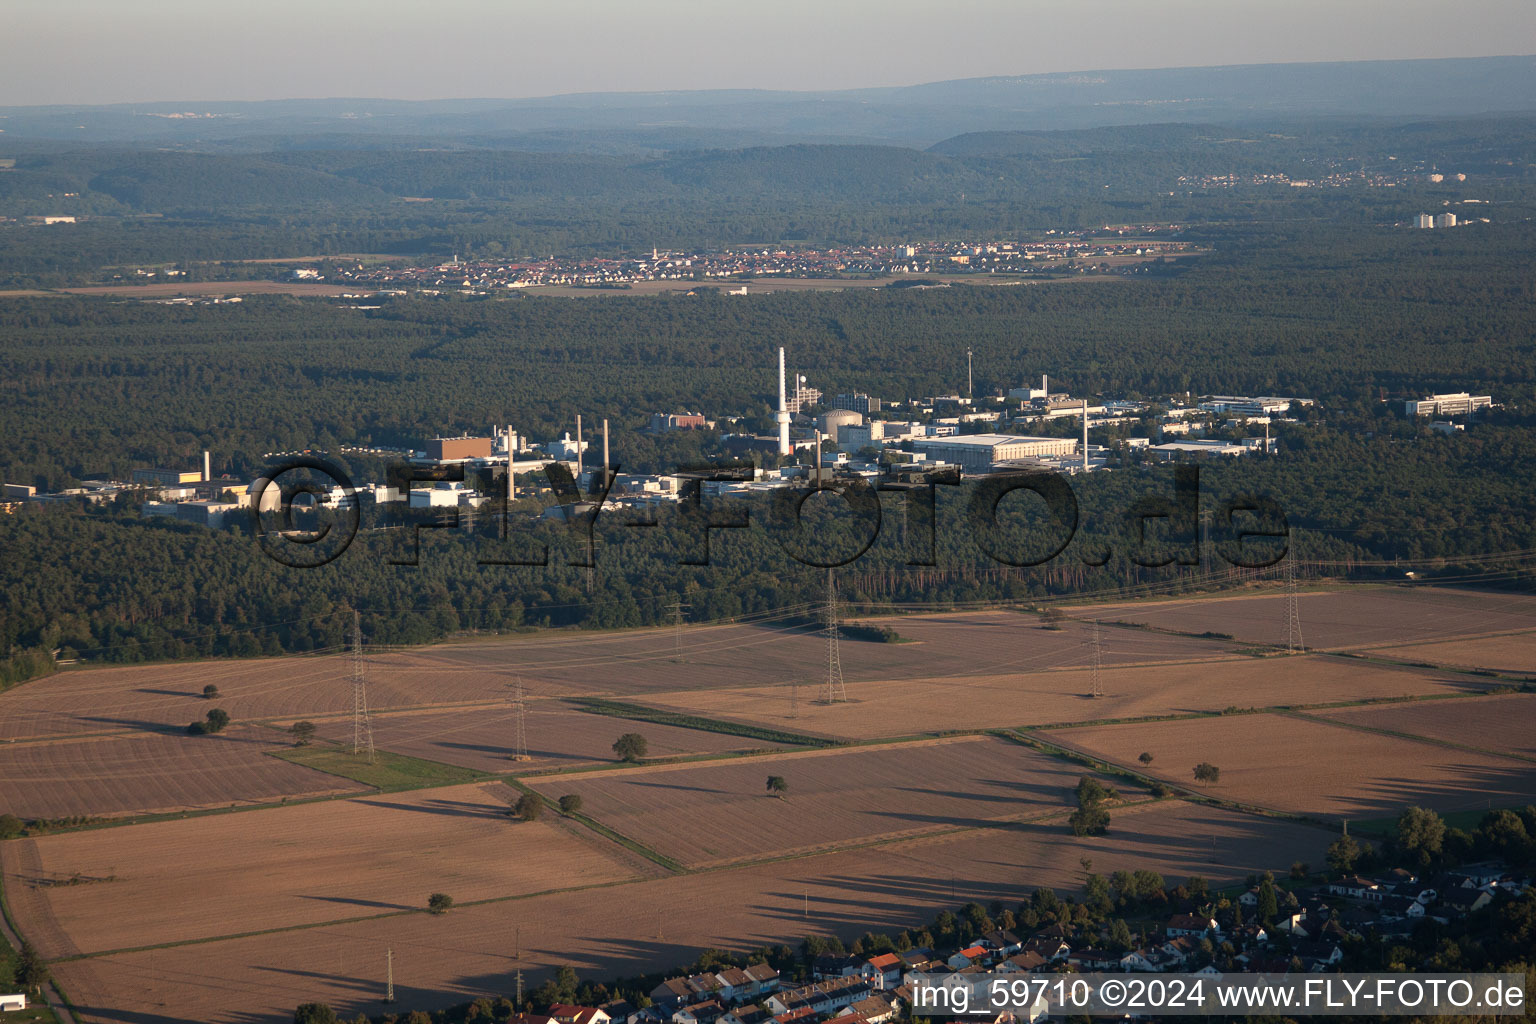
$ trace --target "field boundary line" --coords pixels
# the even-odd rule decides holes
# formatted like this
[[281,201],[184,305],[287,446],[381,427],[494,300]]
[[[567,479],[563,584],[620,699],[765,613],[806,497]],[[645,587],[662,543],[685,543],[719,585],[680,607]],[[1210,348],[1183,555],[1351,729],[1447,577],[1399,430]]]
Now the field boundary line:
[[1497,757],[1536,765],[1536,757],[1500,751],[1403,731],[1328,718],[1299,711],[1278,711],[1274,713],[1299,720],[1356,731],[1375,734],[1397,739],[1487,756]]
[[1332,824],[1311,816],[1262,805],[1242,802],[1195,791],[1187,787],[1151,777],[1119,764],[1065,744],[1058,745],[1032,736],[1025,730],[1004,730],[997,734],[1058,758],[1080,764],[1099,772],[1131,780],[1149,788],[1156,784],[1168,789],[1174,798],[1256,816],[1308,825],[1330,832],[1336,831]]
[[515,777],[503,780],[504,784],[523,794],[529,795],[570,819],[578,822],[600,836],[660,866],[676,876],[691,873],[689,868],[677,861],[611,828],[580,812],[559,812],[550,799],[528,787]]

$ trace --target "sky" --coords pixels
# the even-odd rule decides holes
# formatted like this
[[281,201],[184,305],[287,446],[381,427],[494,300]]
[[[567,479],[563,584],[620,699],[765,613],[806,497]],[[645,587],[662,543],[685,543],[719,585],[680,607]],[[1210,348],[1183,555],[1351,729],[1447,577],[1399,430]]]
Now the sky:
[[1011,0],[448,0],[4,0],[4,30],[0,40],[0,106],[343,97],[415,99],[540,96],[573,92],[748,88],[809,90],[916,84],[958,78],[1070,71],[1304,61],[1424,58],[1536,53],[1536,19],[1527,0]]

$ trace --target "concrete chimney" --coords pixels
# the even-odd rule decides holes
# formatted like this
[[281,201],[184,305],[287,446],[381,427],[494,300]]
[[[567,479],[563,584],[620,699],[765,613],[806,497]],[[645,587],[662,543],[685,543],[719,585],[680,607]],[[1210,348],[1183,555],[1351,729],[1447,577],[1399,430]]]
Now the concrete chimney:
[[1048,375],[1043,373],[1042,376],[1042,382],[1041,389],[1047,398],[1049,397],[1048,380]]
[[576,414],[576,436],[575,440],[576,456],[576,471],[575,475],[577,480],[578,486],[583,464],[582,423],[581,414]]
[[610,454],[609,447],[609,424],[608,419],[604,418],[602,423],[603,439],[602,456],[603,454],[602,470],[604,484],[608,479],[609,469],[610,463],[609,458]]
[[790,415],[787,409],[785,369],[785,349],[780,346],[778,354],[778,382],[779,386],[777,419],[778,433],[778,447],[780,456],[787,456],[791,453],[790,436]]
[[204,449],[203,454],[202,471],[202,480],[205,484],[211,480],[211,471],[210,452]]
[[1082,401],[1083,430],[1082,451],[1082,468],[1084,472],[1088,472],[1088,403],[1085,397]]

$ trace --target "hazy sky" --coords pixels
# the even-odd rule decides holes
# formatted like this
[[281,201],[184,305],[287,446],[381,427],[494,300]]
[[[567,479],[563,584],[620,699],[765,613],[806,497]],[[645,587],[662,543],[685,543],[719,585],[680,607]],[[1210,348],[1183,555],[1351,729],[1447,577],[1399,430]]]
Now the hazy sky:
[[923,0],[490,0],[0,0],[0,105],[329,97],[445,98],[533,96],[567,92],[746,87],[806,89],[909,84],[964,77],[1061,71],[1267,62],[1527,54],[1536,52],[1536,20],[1531,0]]

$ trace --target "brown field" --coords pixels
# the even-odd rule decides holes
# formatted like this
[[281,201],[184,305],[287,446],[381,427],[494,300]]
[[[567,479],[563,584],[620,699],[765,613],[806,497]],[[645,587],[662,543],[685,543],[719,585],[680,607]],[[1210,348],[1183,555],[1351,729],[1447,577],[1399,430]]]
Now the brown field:
[[[498,784],[483,784],[132,826],[1,843],[9,904],[47,958],[421,909],[431,891],[444,891],[465,902],[653,876],[660,871],[649,862],[554,815],[535,823],[512,822],[504,813],[512,793]],[[39,881],[76,876],[110,880],[78,885],[39,885]]]
[[[327,1001],[345,1016],[379,1012],[386,949],[393,949],[398,1012],[513,992],[515,970],[524,969],[525,984],[536,984],[557,964],[572,964],[583,976],[602,977],[668,969],[692,959],[700,948],[748,949],[767,942],[794,942],[805,933],[838,933],[848,940],[868,929],[892,930],[924,923],[937,911],[968,900],[1016,902],[1038,884],[1072,890],[1081,878],[1080,856],[1092,856],[1097,871],[1148,868],[1179,878],[1196,873],[1220,883],[1297,859],[1318,862],[1329,836],[1320,831],[1173,801],[1116,817],[1111,837],[1077,841],[1058,825],[1013,826],[774,863],[461,908],[442,918],[412,915],[56,964],[55,972],[86,1021],[143,1024],[190,1020],[219,1024],[279,1024],[303,1001]],[[520,934],[520,957],[514,958],[514,929]]]
[[[1389,647],[1432,640],[1466,638],[1513,630],[1536,629],[1536,596],[1427,587],[1380,587],[1358,586],[1329,591],[1303,592],[1298,599],[1303,638],[1308,648],[1336,650]],[[1083,606],[1069,610],[1075,615],[1139,623],[1189,633],[1212,631],[1259,643],[1278,644],[1284,643],[1285,616],[1283,592],[1270,589],[1239,597],[1214,597],[1128,604]]]
[[1220,798],[1326,818],[1363,818],[1389,816],[1412,804],[1447,812],[1536,800],[1536,765],[1498,756],[1466,752],[1429,743],[1346,729],[1319,721],[1278,714],[1259,714],[1048,731],[1042,738],[1129,767],[1139,767],[1136,758],[1145,750],[1156,758],[1147,773],[1181,785],[1194,786],[1192,771],[1197,762],[1210,762],[1222,770],[1219,784],[1201,788]]
[[1471,640],[1453,640],[1378,649],[1376,653],[1395,658],[1447,666],[1492,670],[1507,673],[1523,673],[1536,678],[1536,630],[1527,632],[1487,637]]
[[269,731],[235,726],[218,735],[195,737],[164,732],[16,744],[0,744],[0,810],[26,818],[101,817],[180,811],[274,801],[283,796],[309,796],[366,791],[367,787],[263,754],[282,744]]
[[[374,710],[438,706],[502,700],[516,677],[523,678],[531,695],[629,695],[681,689],[760,685],[816,678],[825,672],[825,641],[815,633],[752,625],[697,626],[683,631],[683,663],[675,663],[675,638],[670,628],[596,633],[559,632],[456,642],[373,655],[369,660],[369,702]],[[207,712],[201,689],[210,682],[220,688],[218,703],[236,720],[313,717],[350,712],[349,662],[344,654],[73,669],[0,694],[0,739],[143,730],[184,725]],[[1034,617],[1009,611],[887,619],[915,644],[891,644],[845,641],[841,661],[848,680],[936,678],[1086,665],[1085,627],[1073,623],[1061,631],[1042,630]],[[1207,640],[1104,629],[1105,664],[1194,660],[1222,656],[1230,646]]]
[[[640,731],[648,741],[648,756],[653,758],[762,749],[773,745],[763,741],[711,732],[633,721],[579,711],[555,700],[530,700],[526,715],[526,731],[530,761],[511,761],[515,714],[506,703],[473,709],[404,711],[372,717],[374,743],[381,749],[487,772],[525,772],[615,762],[612,745],[621,734]],[[349,717],[319,723],[319,736],[350,743],[353,728]]]
[[1235,705],[1244,708],[1374,699],[1481,690],[1481,685],[1429,670],[1399,669],[1322,656],[1293,656],[1115,668],[1107,660],[1100,681],[1106,695],[1091,699],[1091,673],[1083,670],[984,675],[953,679],[903,679],[847,683],[848,703],[828,705],[813,702],[819,692],[815,684],[800,687],[798,717],[791,717],[790,687],[786,685],[658,693],[638,698],[641,703],[720,719],[747,722],[820,735],[861,739],[899,736],[938,730],[967,730],[1090,721],[1219,710]]
[[59,289],[64,293],[82,295],[101,295],[153,298],[183,296],[234,295],[253,294],[279,294],[315,297],[333,297],[345,294],[365,294],[372,290],[364,286],[346,287],[320,283],[255,280],[251,281],[170,282],[76,287]]
[[1391,730],[1474,747],[1536,759],[1536,695],[1515,694],[1491,696],[1468,700],[1422,702],[1366,708],[1346,709],[1322,713],[1318,716],[1344,724]]
[[[823,849],[833,845],[988,824],[999,820],[1066,812],[1081,769],[1010,742],[991,738],[965,738],[895,746],[794,753],[693,766],[670,766],[531,781],[532,788],[552,799],[571,792],[583,797],[583,813],[620,833],[691,867],[717,866],[746,859]],[[783,799],[766,796],[765,781],[768,775],[783,775],[790,788]]]

